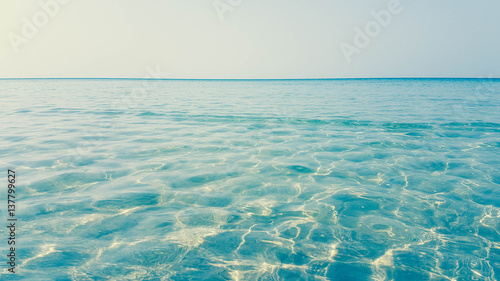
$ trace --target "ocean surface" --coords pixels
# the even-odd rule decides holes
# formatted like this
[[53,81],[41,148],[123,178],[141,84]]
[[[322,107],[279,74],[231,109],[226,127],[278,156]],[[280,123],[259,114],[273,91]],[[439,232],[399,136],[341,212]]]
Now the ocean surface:
[[[335,80],[201,80],[25,79],[21,80],[0,80],[0,164],[2,172],[1,205],[1,280],[406,280],[500,280],[500,79],[357,79]],[[7,168],[17,172],[16,274],[7,273]]]

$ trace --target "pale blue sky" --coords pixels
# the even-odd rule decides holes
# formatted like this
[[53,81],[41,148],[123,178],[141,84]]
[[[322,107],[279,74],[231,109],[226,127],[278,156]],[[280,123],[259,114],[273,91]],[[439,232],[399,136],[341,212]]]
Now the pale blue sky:
[[[199,0],[65,0],[66,4],[48,0],[33,1],[1,0],[0,8],[0,77],[144,77],[148,75],[148,67],[170,73],[164,78],[325,78],[350,77],[500,77],[500,1],[496,0],[414,0],[382,0]],[[367,26],[372,33],[368,45],[356,28],[366,33]],[[390,20],[383,17],[378,22],[372,12],[382,11],[383,15],[391,14]],[[232,7],[224,12],[217,12],[214,3],[221,9]],[[44,9],[39,3],[48,3]],[[356,46],[355,35],[360,40]]]

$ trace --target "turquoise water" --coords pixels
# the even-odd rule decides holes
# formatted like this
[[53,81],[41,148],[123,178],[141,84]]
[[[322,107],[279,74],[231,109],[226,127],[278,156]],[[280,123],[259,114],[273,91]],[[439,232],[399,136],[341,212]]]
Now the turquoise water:
[[[18,174],[17,275],[7,274],[4,260],[0,279],[8,280],[497,280],[500,274],[500,79],[369,79],[365,80],[285,80],[255,81],[149,80],[0,80],[1,115],[0,162],[3,170],[12,169]],[[6,228],[2,227],[2,256],[7,255]],[[5,202],[0,208],[3,220],[7,219]]]

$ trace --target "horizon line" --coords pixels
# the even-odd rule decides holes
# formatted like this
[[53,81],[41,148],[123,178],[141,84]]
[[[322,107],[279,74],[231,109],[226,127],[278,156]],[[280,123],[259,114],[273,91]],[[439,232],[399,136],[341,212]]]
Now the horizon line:
[[286,81],[287,80],[364,80],[387,79],[476,79],[474,80],[483,79],[500,79],[500,77],[348,77],[326,78],[153,78],[149,77],[139,78],[131,77],[133,78],[125,77],[30,77],[20,77],[6,78],[0,77],[0,80],[191,80],[218,81],[222,80],[231,81],[253,81],[251,80],[260,81],[267,80],[271,81],[282,80]]

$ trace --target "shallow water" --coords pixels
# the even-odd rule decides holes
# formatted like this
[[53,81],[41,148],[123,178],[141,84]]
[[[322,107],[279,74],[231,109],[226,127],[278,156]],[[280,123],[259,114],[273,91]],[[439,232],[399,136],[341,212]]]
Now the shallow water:
[[[14,169],[18,175],[18,274],[6,276],[5,261],[1,280],[311,280],[496,280],[500,274],[500,80],[463,79],[278,80],[260,81],[144,80],[0,80],[1,116],[0,159],[3,169]],[[3,220],[7,219],[6,204],[0,207]],[[2,253],[7,254],[7,243],[2,242]]]

